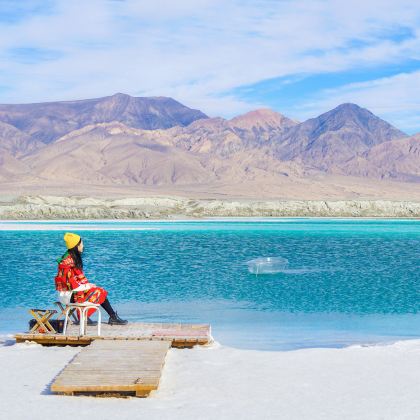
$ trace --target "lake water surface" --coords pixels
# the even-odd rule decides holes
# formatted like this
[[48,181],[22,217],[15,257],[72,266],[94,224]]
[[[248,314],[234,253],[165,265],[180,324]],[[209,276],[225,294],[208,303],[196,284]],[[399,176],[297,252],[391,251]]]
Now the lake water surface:
[[[84,262],[86,275],[90,281],[107,288],[111,302],[122,316],[132,321],[175,321],[212,323],[214,339],[228,345],[244,348],[289,350],[295,348],[329,346],[338,347],[357,343],[366,344],[420,337],[420,306],[419,279],[420,257],[420,221],[412,220],[304,219],[254,219],[187,221],[124,221],[0,222],[0,334],[25,330],[29,316],[25,309],[31,307],[52,307],[55,296],[53,279],[56,273],[56,258],[64,253],[63,233],[70,230],[83,236],[85,245]],[[286,270],[273,274],[254,275],[248,272],[247,261],[264,256],[280,256],[290,261]]]

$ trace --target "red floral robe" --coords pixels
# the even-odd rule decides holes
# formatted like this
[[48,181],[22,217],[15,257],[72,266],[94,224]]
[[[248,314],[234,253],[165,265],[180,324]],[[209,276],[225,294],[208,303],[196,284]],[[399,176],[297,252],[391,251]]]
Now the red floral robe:
[[[77,268],[71,255],[67,251],[63,256],[57,260],[58,264],[58,272],[55,280],[56,290],[59,291],[74,291],[74,296],[74,300],[76,303],[89,302],[97,304],[101,304],[105,301],[108,292],[104,289],[96,286],[85,290],[75,291],[79,286],[85,285],[89,283],[88,279],[85,276],[82,269]],[[88,310],[88,316],[91,316],[94,310]]]

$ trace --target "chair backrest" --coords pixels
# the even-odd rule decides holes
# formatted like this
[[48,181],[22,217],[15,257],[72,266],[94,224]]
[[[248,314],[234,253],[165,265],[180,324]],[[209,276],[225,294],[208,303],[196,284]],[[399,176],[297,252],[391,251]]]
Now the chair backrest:
[[57,295],[58,299],[61,304],[66,305],[70,304],[71,300],[72,292],[70,291],[57,291]]

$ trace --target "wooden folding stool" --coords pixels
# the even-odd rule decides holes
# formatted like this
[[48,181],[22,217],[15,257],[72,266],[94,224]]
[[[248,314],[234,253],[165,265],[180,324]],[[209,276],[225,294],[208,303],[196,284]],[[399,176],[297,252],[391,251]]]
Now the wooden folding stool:
[[44,329],[45,333],[51,332],[55,334],[56,332],[52,325],[51,325],[49,321],[53,315],[58,312],[56,310],[44,309],[30,309],[29,312],[32,315],[36,322],[32,328],[31,327],[30,333],[34,332],[38,330]]

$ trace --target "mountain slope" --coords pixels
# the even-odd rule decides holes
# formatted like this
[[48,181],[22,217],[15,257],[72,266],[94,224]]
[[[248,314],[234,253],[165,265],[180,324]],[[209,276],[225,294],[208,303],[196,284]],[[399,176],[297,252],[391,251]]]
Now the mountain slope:
[[244,149],[244,143],[242,138],[233,130],[228,121],[222,118],[211,118],[209,119],[196,121],[186,127],[175,127],[169,130],[167,134],[175,146],[182,149],[195,153],[206,154],[227,158]]
[[0,181],[6,182],[17,181],[24,179],[28,179],[28,176],[31,176],[29,167],[24,163],[19,160],[8,151],[0,148]]
[[0,150],[4,150],[8,152],[11,156],[18,157],[22,156],[35,150],[43,146],[43,143],[33,139],[28,135],[9,124],[0,121]]
[[120,123],[104,123],[89,126],[70,134],[23,159],[24,163],[29,166],[34,174],[45,179],[59,179],[65,181],[106,184],[138,184],[151,185],[174,184],[187,184],[197,182],[203,182],[209,180],[209,175],[196,159],[187,152],[177,149],[163,140],[159,142],[157,137],[146,131],[127,127]]
[[102,98],[72,101],[11,105],[0,105],[0,120],[15,127],[35,139],[45,143],[49,143],[62,136],[74,130],[90,124],[117,121],[134,128],[150,129],[167,128],[178,125],[185,126],[198,119],[208,117],[200,111],[188,108],[171,98],[163,97],[133,97],[119,93],[114,95]]
[[382,179],[387,178],[396,179],[401,181],[420,182],[420,133],[411,137],[385,142],[375,146],[362,156],[353,158],[347,164],[343,166],[343,173],[357,176],[381,178]]
[[[207,184],[213,182],[240,182],[246,180],[256,180],[268,177],[285,177],[290,173],[297,174],[299,170],[295,164],[284,163],[268,157],[257,148],[251,155],[248,150],[239,150],[232,155],[226,155],[220,150],[210,152],[205,148],[207,143],[196,143],[191,147],[181,144],[183,137],[174,135],[174,130],[148,130],[134,129],[119,123],[103,123],[84,127],[65,136],[22,159],[25,165],[29,166],[33,175],[46,180],[60,179],[65,182],[77,182],[97,184],[135,184],[156,186],[165,185],[188,185]],[[225,121],[204,120],[204,124],[225,126]],[[228,147],[222,141],[222,147]],[[183,130],[177,126],[176,130]],[[235,136],[230,130],[230,135]]]
[[342,104],[336,108],[315,118],[306,121],[294,127],[276,139],[273,148],[275,155],[282,160],[298,160],[306,164],[325,171],[334,171],[335,166],[365,152],[374,145],[406,136],[405,134],[369,111],[354,104]]
[[276,136],[282,135],[290,129],[299,123],[293,120],[292,120],[277,112],[267,109],[258,109],[236,117],[230,120],[229,124],[237,134],[245,140],[252,142],[254,140],[258,140],[258,142],[264,142]]
[[236,117],[230,120],[226,120],[222,118],[215,118],[203,119],[196,121],[185,127],[175,127],[168,131],[173,138],[176,146],[198,153],[209,153],[214,154],[222,158],[229,158],[242,151],[247,150],[250,154],[257,150],[265,152],[269,139],[286,132],[292,127],[296,126],[296,122],[286,117],[279,113],[265,109],[250,112]]

